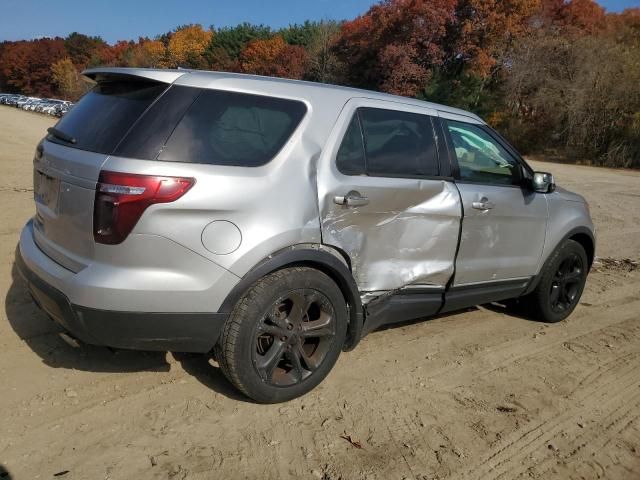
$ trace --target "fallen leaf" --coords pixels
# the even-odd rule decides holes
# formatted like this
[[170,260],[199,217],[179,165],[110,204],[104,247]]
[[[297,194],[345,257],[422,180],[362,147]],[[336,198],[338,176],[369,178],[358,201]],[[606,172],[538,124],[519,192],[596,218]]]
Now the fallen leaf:
[[353,446],[358,449],[364,449],[364,448],[360,442],[356,440],[354,440],[352,436],[346,433],[346,431],[339,437],[347,441]]

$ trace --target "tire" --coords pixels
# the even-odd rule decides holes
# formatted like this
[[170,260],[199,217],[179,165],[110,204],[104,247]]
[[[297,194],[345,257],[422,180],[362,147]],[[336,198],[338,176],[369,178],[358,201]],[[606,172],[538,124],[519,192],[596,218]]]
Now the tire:
[[589,268],[587,256],[584,249],[578,242],[571,240],[566,240],[556,250],[548,260],[543,268],[540,279],[534,291],[522,299],[522,306],[525,312],[533,318],[548,323],[556,323],[562,321],[570,315],[578,304],[584,288]]
[[347,326],[347,307],[341,291],[334,281],[324,273],[308,267],[292,267],[273,272],[258,280],[239,300],[225,324],[214,353],[223,373],[234,386],[248,397],[260,403],[275,403],[287,401],[305,394],[317,386],[328,374],[336,362],[346,340]]

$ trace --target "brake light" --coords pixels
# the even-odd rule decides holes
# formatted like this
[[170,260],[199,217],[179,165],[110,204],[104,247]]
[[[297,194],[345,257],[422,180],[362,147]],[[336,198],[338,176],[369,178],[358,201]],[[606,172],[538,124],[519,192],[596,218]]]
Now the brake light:
[[189,178],[130,174],[107,171],[101,171],[96,189],[93,224],[94,239],[97,243],[110,244],[118,244],[125,240],[145,210],[151,205],[159,203],[170,203],[182,197],[195,183],[195,178]]

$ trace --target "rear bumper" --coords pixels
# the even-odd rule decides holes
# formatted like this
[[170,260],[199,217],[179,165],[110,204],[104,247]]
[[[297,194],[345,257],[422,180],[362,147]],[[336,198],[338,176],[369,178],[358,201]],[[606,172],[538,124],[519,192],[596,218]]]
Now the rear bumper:
[[23,260],[21,253],[18,249],[16,256],[16,265],[37,305],[74,337],[88,344],[128,349],[195,352],[203,353],[208,351],[215,345],[228,314],[219,313],[137,312],[113,311],[89,308],[72,304],[64,293],[58,290],[31,270]]

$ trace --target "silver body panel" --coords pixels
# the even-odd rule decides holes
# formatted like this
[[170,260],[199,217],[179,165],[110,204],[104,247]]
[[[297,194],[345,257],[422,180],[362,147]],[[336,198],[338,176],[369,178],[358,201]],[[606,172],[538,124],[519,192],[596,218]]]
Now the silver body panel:
[[[72,303],[87,307],[120,311],[165,312],[216,312],[235,285],[262,260],[284,248],[300,245],[314,245],[334,252],[341,260],[345,254],[364,299],[371,294],[419,285],[442,291],[454,277],[455,285],[534,276],[564,235],[577,225],[593,229],[586,205],[559,192],[551,194],[525,194],[521,189],[458,184],[446,178],[423,179],[344,176],[335,168],[335,155],[354,109],[363,105],[414,112],[484,124],[479,117],[458,109],[379,93],[304,82],[226,73],[137,69],[95,69],[87,74],[122,73],[180,85],[274,96],[302,101],[308,106],[306,115],[280,152],[267,165],[251,168],[140,160],[95,154],[44,141],[44,158],[33,166],[60,181],[60,199],[56,210],[36,201],[37,221],[26,224],[19,245],[26,264],[40,277],[65,294]],[[185,196],[172,203],[154,205],[146,210],[126,240],[118,245],[95,244],[91,233],[95,185],[101,169],[130,173],[193,177],[198,181]],[[354,189],[370,197],[369,205],[347,208],[333,202],[333,198]],[[490,196],[500,206],[485,216],[467,206],[482,195]],[[233,240],[217,236],[218,231],[233,236]],[[462,221],[462,239],[458,249]]]
[[[318,196],[322,228],[323,242],[346,252],[350,259],[355,280],[362,292],[372,292],[394,290],[416,283],[444,288],[454,271],[454,262],[461,215],[459,195],[453,182],[442,179],[416,179],[342,175],[337,168],[334,160],[342,138],[356,109],[366,107],[405,111],[438,117],[435,109],[366,98],[357,98],[349,101],[341,113],[318,165]],[[336,204],[333,197],[346,195],[349,191],[355,191],[369,198],[369,204],[357,207]]]
[[50,285],[63,293],[73,304],[102,310],[133,312],[215,312],[223,302],[227,294],[239,281],[238,277],[189,250],[161,236],[132,234],[125,243],[111,250],[111,246],[105,248],[82,271],[75,273],[65,268],[46,255],[35,243],[33,237],[33,225],[30,221],[21,232],[20,251],[25,264],[37,275]]
[[[518,187],[457,183],[462,200],[464,213],[459,250],[456,263],[456,273],[454,282],[456,286],[481,282],[522,278],[535,275],[539,268],[546,235],[548,212],[546,195],[527,191]],[[473,203],[484,199],[493,203],[494,207],[489,210],[480,210],[473,208]]]

